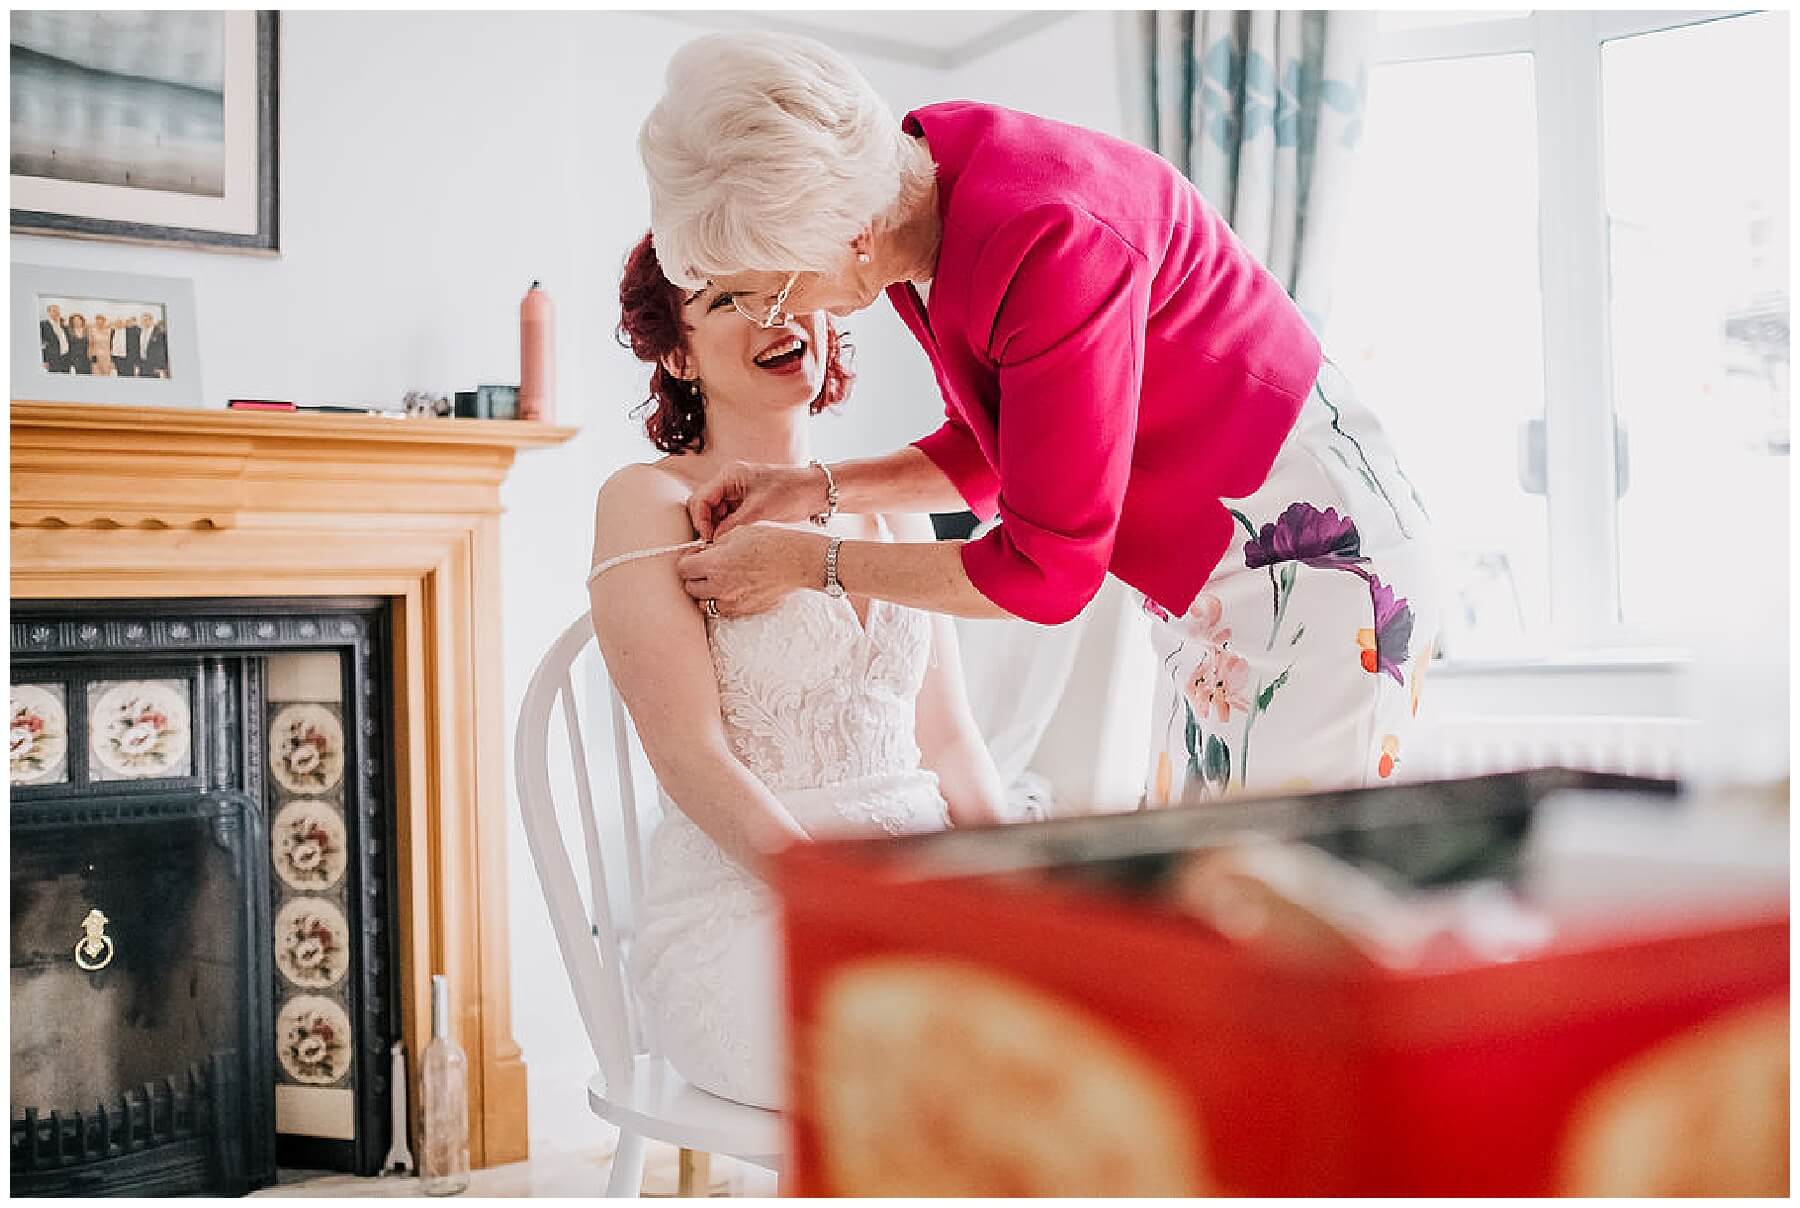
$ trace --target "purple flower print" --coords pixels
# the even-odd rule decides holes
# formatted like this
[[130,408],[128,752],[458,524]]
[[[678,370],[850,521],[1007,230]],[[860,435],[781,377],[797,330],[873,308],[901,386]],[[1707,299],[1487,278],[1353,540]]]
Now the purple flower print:
[[1359,629],[1356,635],[1362,667],[1371,674],[1386,673],[1404,686],[1405,680],[1400,667],[1408,659],[1414,619],[1408,600],[1399,597],[1376,576],[1370,576],[1369,581],[1374,620],[1373,628]]
[[1295,561],[1325,569],[1348,569],[1364,560],[1360,552],[1360,537],[1350,516],[1340,516],[1333,507],[1321,511],[1309,503],[1297,502],[1290,505],[1274,523],[1263,525],[1259,533],[1244,545],[1245,565],[1251,569]]

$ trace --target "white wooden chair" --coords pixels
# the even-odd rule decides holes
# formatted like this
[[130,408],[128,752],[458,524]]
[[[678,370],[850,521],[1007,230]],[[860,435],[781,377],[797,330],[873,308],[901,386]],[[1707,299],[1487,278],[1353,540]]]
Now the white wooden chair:
[[[641,1189],[645,1140],[654,1139],[702,1154],[725,1154],[777,1171],[785,1145],[781,1115],[712,1096],[687,1084],[655,1049],[654,1031],[639,1017],[624,958],[629,926],[639,918],[644,889],[632,730],[626,708],[601,665],[597,672],[609,698],[623,837],[614,865],[622,858],[629,887],[629,924],[616,920],[589,774],[575,670],[588,652],[599,659],[590,619],[585,613],[564,631],[537,666],[523,699],[515,737],[515,775],[526,835],[579,1012],[600,1068],[587,1084],[590,1110],[620,1129],[606,1195],[635,1197]],[[585,902],[559,814],[551,758],[553,716],[560,704],[576,809],[581,824],[589,893]],[[683,1153],[682,1174],[693,1169]]]

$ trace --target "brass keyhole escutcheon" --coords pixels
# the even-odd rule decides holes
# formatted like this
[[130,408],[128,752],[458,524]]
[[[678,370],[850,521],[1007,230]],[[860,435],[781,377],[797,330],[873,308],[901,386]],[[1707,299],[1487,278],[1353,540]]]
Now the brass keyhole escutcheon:
[[82,923],[83,938],[77,941],[74,949],[75,961],[80,968],[87,971],[98,971],[110,964],[114,954],[113,940],[105,934],[105,928],[110,921],[99,908],[90,909]]

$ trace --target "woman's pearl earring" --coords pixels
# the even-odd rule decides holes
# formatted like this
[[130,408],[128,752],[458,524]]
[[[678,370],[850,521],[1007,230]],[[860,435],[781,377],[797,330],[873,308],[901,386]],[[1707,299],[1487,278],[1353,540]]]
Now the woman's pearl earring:
[[861,264],[867,264],[871,262],[872,258],[868,252],[859,252],[857,256],[857,261]]

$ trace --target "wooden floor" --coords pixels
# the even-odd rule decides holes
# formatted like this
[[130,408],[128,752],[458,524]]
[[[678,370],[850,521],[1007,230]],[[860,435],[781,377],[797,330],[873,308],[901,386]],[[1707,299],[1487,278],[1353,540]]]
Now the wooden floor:
[[[569,1152],[546,1155],[521,1163],[473,1172],[467,1197],[594,1197],[602,1195],[610,1169],[611,1147],[602,1147],[592,1152]],[[279,1184],[252,1194],[261,1197],[321,1198],[423,1196],[417,1177],[361,1178],[334,1173],[282,1170]],[[766,1197],[775,1195],[776,1175],[722,1156],[712,1157],[710,1196]],[[647,1145],[644,1196],[674,1196],[677,1184],[678,1150],[652,1141]]]

